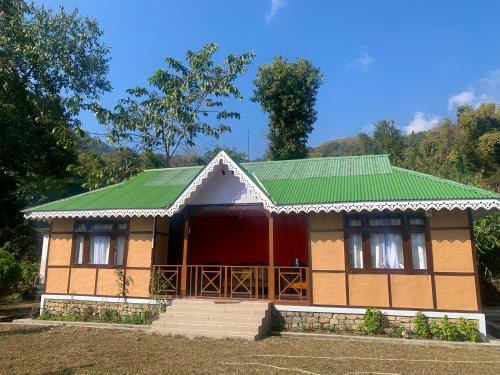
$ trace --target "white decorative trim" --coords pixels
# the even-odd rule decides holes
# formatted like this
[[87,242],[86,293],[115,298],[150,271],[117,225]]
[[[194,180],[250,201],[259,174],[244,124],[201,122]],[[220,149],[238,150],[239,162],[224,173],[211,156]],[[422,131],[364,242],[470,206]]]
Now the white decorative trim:
[[[279,311],[325,313],[354,314],[365,314],[366,310],[365,308],[333,307],[311,306],[283,305],[275,305],[273,306]],[[481,313],[444,312],[438,311],[419,311],[429,318],[442,318],[446,315],[451,319],[457,319],[461,317],[468,320],[477,320],[478,322],[480,333],[486,336],[486,328],[485,315]],[[390,316],[399,316],[414,317],[418,311],[416,310],[404,310],[383,309],[379,310],[384,314]]]
[[[42,294],[40,302],[40,311],[43,311],[45,300],[66,300],[83,301],[100,302],[121,303],[142,304],[146,304],[153,305],[158,303],[158,301],[154,299],[140,298],[116,297],[94,296],[75,295],[61,294]],[[171,302],[171,300],[163,300],[168,306]]]
[[380,211],[385,210],[391,211],[400,210],[425,210],[434,209],[438,210],[445,209],[451,210],[457,208],[463,210],[470,208],[474,210],[483,209],[489,210],[492,209],[500,209],[500,200],[496,199],[487,199],[485,200],[433,200],[411,201],[389,201],[367,202],[354,202],[332,203],[306,205],[294,205],[276,206],[271,211],[279,213],[286,213],[333,212],[338,212],[343,211],[347,212],[358,211],[372,211],[376,210]]
[[97,218],[112,217],[134,217],[163,216],[167,216],[167,209],[110,209],[108,210],[90,210],[68,211],[41,211],[29,212],[24,215],[26,219],[33,219],[37,220],[59,218],[84,218],[93,217]]
[[168,209],[167,212],[168,216],[171,216],[179,211],[184,206],[191,196],[205,180],[218,164],[222,163],[227,166],[229,170],[233,172],[245,186],[250,194],[257,196],[261,201],[265,209],[271,212],[275,210],[276,206],[272,202],[264,193],[261,188],[256,185],[224,151],[220,151],[195,178],[184,191]]

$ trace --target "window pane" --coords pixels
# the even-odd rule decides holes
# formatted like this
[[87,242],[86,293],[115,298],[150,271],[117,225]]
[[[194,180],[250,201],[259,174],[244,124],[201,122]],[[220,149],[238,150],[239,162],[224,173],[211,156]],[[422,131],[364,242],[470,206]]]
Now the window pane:
[[361,219],[359,218],[350,218],[352,219],[348,219],[348,226],[351,227],[360,227],[361,225]]
[[117,265],[123,265],[124,252],[125,242],[125,237],[123,236],[118,236],[116,239],[116,244],[114,260],[114,264]]
[[120,223],[117,225],[117,229],[120,230],[126,230],[127,228],[127,223]]
[[425,238],[425,233],[412,233],[411,236],[412,258],[412,264],[414,269],[420,269],[424,270],[427,269],[426,245]]
[[396,233],[380,233],[378,234],[371,234],[370,239],[371,253],[372,267],[382,269],[404,269],[403,247],[402,236]]
[[92,229],[94,231],[111,231],[112,229],[112,224],[110,223],[95,223],[97,224],[93,224]]
[[388,226],[401,225],[402,222],[400,217],[389,217],[383,218],[385,217],[380,217],[378,218],[370,218],[369,221],[369,225],[372,226]]
[[87,227],[86,224],[80,223],[78,224],[77,225],[75,231],[78,232],[85,232],[87,231]]
[[73,260],[74,264],[82,264],[83,262],[83,258],[84,240],[84,236],[80,235],[79,234],[76,238],[75,245],[74,254],[74,258]]
[[89,264],[108,264],[109,256],[110,236],[95,235],[90,236],[89,259]]
[[350,234],[348,239],[349,249],[349,255],[351,268],[363,268],[363,258],[362,241],[362,237],[360,233],[356,233],[354,234]]
[[424,218],[420,217],[410,217],[409,222],[410,225],[424,225]]

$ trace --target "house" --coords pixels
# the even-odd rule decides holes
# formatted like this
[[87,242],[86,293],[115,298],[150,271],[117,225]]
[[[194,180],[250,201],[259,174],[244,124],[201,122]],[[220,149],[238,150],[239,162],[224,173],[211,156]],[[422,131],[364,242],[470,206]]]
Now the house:
[[285,324],[294,328],[308,317],[344,318],[344,324],[355,324],[348,316],[361,316],[368,306],[382,309],[385,314],[404,321],[420,310],[430,317],[463,318],[477,320],[480,331],[485,332],[484,316],[481,310],[474,242],[471,229],[473,212],[500,208],[500,196],[492,192],[392,166],[386,155],[324,158],[282,161],[255,162],[238,164],[222,151],[205,166],[147,170],[119,184],[27,209],[24,213],[28,219],[49,221],[51,227],[44,251],[46,259],[45,288],[41,304],[48,309],[60,306],[62,301],[84,304],[126,305],[155,303],[158,294],[175,301],[199,298],[271,301]]

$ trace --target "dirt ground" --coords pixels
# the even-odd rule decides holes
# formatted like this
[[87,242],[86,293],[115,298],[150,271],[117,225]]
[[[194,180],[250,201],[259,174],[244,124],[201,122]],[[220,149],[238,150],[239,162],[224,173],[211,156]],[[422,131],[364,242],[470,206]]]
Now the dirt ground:
[[428,374],[500,374],[500,348],[480,347],[475,348],[407,345],[369,342],[286,338],[272,337],[261,341],[251,342],[236,340],[187,339],[178,337],[169,337],[126,331],[68,327],[36,327],[2,324],[0,328],[0,374],[49,374],[53,375],[82,374],[233,374]]

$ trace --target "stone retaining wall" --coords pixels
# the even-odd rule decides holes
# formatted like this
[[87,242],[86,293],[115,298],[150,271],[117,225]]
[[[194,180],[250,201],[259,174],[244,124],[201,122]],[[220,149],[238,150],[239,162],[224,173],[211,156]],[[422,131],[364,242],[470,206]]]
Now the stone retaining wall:
[[[340,332],[347,332],[356,331],[359,326],[363,323],[363,314],[322,313],[312,312],[303,312],[281,311],[273,309],[272,315],[273,319],[273,330],[304,330],[317,331],[333,329]],[[387,331],[396,328],[403,328],[411,331],[414,327],[413,323],[414,317],[402,316],[390,316],[384,315],[382,326]],[[433,321],[441,321],[441,318],[428,318],[429,324]],[[449,322],[456,322],[459,320],[449,318]]]
[[81,314],[89,310],[98,315],[103,309],[116,310],[122,316],[128,316],[133,314],[156,309],[155,305],[146,304],[114,302],[90,301],[73,300],[51,299],[46,299],[44,302],[44,310],[51,313],[59,315],[72,314],[70,313]]

